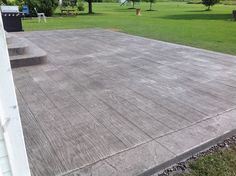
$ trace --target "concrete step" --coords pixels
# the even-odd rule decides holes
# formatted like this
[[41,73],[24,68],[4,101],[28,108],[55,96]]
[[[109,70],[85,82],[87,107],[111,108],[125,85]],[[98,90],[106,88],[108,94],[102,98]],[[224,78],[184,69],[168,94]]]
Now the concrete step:
[[9,33],[6,33],[8,49],[12,68],[25,66],[29,66],[38,64],[42,64],[46,62],[46,57],[47,55],[45,51],[40,48],[35,44],[28,40],[27,39],[18,37],[13,34]]
[[5,33],[7,41],[12,37],[12,35],[5,31]]
[[16,40],[13,42],[8,43],[8,48],[9,56],[21,55],[25,54],[28,47],[28,44],[21,39],[17,39],[19,40]]
[[47,56],[46,52],[37,46],[33,43],[29,41],[28,42],[28,46],[24,53],[25,54],[20,55],[16,55],[10,56],[10,60],[12,68],[20,67],[25,66],[29,66],[33,65],[42,64],[46,62],[46,58]]
[[5,33],[6,35],[7,44],[13,43],[15,40],[16,36],[7,32]]

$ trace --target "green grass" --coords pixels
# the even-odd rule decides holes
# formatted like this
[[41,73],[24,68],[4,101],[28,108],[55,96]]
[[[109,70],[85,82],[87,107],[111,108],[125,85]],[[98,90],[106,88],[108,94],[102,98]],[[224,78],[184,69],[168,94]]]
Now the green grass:
[[49,18],[47,23],[37,23],[37,19],[23,21],[23,26],[26,31],[37,30],[69,29],[88,28],[93,28],[97,27],[102,28],[115,29],[127,33],[165,41],[187,45],[236,55],[236,22],[232,20],[232,10],[236,9],[236,5],[218,5],[214,6],[212,11],[204,11],[205,7],[200,4],[187,4],[183,2],[159,2],[153,5],[154,11],[145,11],[150,7],[148,3],[141,3],[142,16],[135,16],[135,9],[127,9],[132,6],[124,6],[120,7],[119,4],[113,3],[94,3],[94,11],[97,14],[91,15],[82,14],[78,16],[64,17],[57,17]]
[[189,174],[180,174],[183,176],[236,176],[236,147],[232,147],[232,148],[222,151],[219,151],[213,154],[207,155],[209,156],[202,157],[191,163],[190,162],[190,166],[191,170]]

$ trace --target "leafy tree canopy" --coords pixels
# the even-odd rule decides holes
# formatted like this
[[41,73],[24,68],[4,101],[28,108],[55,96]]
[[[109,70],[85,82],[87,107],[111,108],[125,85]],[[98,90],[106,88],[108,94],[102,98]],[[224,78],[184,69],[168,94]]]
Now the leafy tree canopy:
[[202,0],[202,2],[207,8],[207,10],[210,10],[210,7],[220,2],[220,0]]

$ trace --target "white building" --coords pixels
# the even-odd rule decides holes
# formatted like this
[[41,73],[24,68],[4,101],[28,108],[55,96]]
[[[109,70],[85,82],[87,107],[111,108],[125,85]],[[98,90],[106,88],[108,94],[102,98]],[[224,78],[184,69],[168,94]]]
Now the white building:
[[14,84],[12,74],[8,52],[5,33],[4,31],[1,12],[0,13],[0,176],[30,176],[30,172],[27,157],[24,141],[21,123],[19,113]]

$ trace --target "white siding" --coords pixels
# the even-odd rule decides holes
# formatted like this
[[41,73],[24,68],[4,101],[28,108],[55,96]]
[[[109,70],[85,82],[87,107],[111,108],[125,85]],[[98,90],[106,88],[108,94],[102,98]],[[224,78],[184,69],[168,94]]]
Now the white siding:
[[3,136],[3,133],[1,129],[0,131],[0,166],[1,174],[3,175],[0,175],[1,176],[9,176],[13,175],[11,174],[11,170],[8,157],[6,148],[5,143]]
[[[11,171],[9,160],[9,159],[8,155],[4,138],[3,130],[1,126],[2,122],[3,124],[2,118],[3,120],[2,115],[4,114],[0,113],[0,176],[6,176],[8,173],[8,176],[12,176]],[[1,60],[4,59],[4,54],[5,54],[3,50],[6,49],[2,47],[4,45],[5,41],[3,41],[3,37],[1,37],[0,43],[1,41],[0,48],[1,46],[0,52]],[[2,20],[1,18],[0,20],[0,35],[2,36],[3,31],[2,28]],[[1,17],[0,15],[0,19]],[[1,105],[1,101],[0,103]],[[0,108],[1,110],[1,106]],[[0,14],[1,15],[1,12]]]
[[[15,88],[13,80],[9,57],[6,40],[5,33],[2,22],[1,11],[0,14],[0,86],[0,131],[0,150],[2,154],[2,157],[0,157],[0,175],[5,176],[30,176],[30,172],[27,157],[24,141],[22,128],[20,118],[18,107],[18,104],[16,99]],[[5,125],[3,130],[2,125]]]

